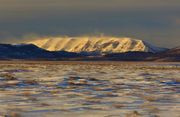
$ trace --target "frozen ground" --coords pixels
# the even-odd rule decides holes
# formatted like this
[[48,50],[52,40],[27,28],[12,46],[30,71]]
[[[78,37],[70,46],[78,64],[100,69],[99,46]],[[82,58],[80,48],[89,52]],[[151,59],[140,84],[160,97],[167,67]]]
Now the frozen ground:
[[180,63],[144,63],[102,62],[27,62],[7,62],[5,61],[0,63],[0,116],[11,117],[180,117]]

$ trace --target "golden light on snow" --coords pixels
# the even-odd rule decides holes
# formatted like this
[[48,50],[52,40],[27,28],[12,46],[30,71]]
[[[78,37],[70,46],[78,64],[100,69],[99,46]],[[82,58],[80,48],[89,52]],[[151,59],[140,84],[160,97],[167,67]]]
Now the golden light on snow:
[[81,37],[55,37],[43,38],[31,41],[29,41],[25,42],[25,43],[37,45],[38,47],[43,48],[50,51],[57,51],[62,50],[70,52],[83,52],[81,51],[88,52],[92,52],[96,51],[103,52],[114,52],[114,53],[118,52],[137,51],[148,51],[148,49],[142,40],[128,38],[126,37],[119,38],[121,37],[114,37],[104,36],[98,37],[94,36],[94,37],[83,36]]

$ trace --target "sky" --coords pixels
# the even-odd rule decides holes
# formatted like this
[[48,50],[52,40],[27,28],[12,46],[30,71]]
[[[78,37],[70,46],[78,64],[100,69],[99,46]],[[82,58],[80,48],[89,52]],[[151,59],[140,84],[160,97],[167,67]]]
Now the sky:
[[161,47],[165,47],[170,48],[180,46],[180,0],[0,0],[0,43],[19,41],[19,40],[36,37],[47,36],[53,36],[66,35],[70,36],[93,35],[104,34],[110,36],[130,37],[140,39]]

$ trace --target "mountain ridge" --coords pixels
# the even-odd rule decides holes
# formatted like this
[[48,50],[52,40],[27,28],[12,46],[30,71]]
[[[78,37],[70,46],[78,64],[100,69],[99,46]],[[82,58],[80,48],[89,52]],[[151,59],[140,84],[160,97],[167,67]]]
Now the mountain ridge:
[[30,44],[0,44],[0,59],[55,59],[63,57],[68,57],[66,58],[70,57],[74,58],[75,57],[79,57],[80,55],[76,53],[67,52],[63,51],[55,52],[48,51],[38,47],[36,45]]
[[158,53],[157,55],[153,56],[147,58],[147,60],[154,61],[175,61],[180,62],[180,46],[173,48],[168,50],[164,52]]
[[116,37],[108,37],[102,36],[104,37],[55,37],[39,39],[25,42],[25,43],[29,44],[33,44],[41,48],[45,49],[49,51],[61,51],[74,52],[78,53],[85,52],[90,53],[88,52],[93,52],[106,53],[104,54],[111,53],[121,53],[133,51],[148,52],[156,53],[159,52],[167,50],[164,48],[157,47],[152,45],[147,42],[140,40],[126,37],[122,38]]
[[35,45],[31,44],[17,44],[19,45],[13,44],[0,44],[0,60],[12,60],[16,59],[27,60],[59,60],[72,61],[70,60],[77,61],[102,61],[106,61],[110,60],[117,61],[172,61],[170,62],[174,61],[179,62],[180,60],[180,48],[175,48],[158,53],[146,52],[135,51],[133,52],[115,53],[108,53],[103,55],[99,55],[95,53],[83,53],[85,52],[78,53],[62,51],[50,51],[40,48]]

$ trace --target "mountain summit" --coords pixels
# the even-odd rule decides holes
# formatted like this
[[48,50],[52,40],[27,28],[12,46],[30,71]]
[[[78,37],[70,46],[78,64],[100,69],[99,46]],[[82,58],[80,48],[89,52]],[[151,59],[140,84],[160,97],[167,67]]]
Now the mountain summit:
[[166,50],[163,48],[156,47],[148,43],[141,40],[129,38],[108,37],[103,36],[101,37],[55,37],[40,39],[27,42],[25,43],[32,44],[33,44],[41,48],[51,51],[61,51],[74,52],[78,53],[85,52],[89,53],[89,52],[108,53],[118,53],[134,51],[145,52],[150,52],[155,53],[160,52]]

